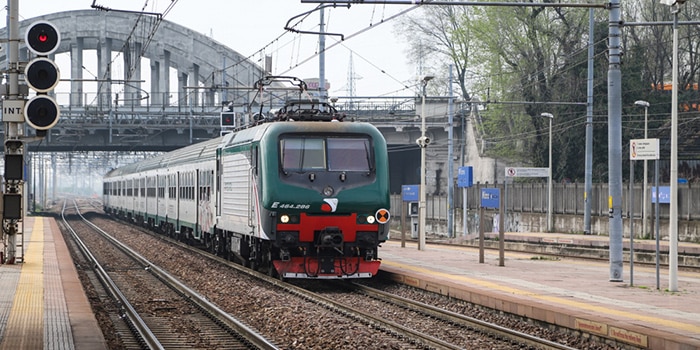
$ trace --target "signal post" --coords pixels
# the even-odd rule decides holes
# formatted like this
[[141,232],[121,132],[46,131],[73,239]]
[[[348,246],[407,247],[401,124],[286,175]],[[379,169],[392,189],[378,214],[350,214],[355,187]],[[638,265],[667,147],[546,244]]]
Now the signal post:
[[[58,67],[48,56],[57,50],[60,43],[60,33],[54,25],[45,21],[35,22],[28,27],[23,38],[28,49],[37,57],[29,62],[19,62],[19,48],[20,44],[18,0],[8,0],[8,58],[6,74],[8,78],[6,85],[0,85],[0,91],[4,98],[2,102],[2,118],[5,125],[4,156],[4,184],[2,198],[2,234],[3,250],[0,254],[0,263],[9,263],[24,262],[23,238],[24,198],[24,171],[25,141],[34,140],[44,137],[49,129],[56,125],[60,116],[60,109],[54,98],[48,95],[56,86],[60,79]],[[36,137],[29,138],[25,133],[24,123],[35,129]],[[29,87],[35,92],[35,96],[28,100]],[[23,83],[19,80],[24,75]]]

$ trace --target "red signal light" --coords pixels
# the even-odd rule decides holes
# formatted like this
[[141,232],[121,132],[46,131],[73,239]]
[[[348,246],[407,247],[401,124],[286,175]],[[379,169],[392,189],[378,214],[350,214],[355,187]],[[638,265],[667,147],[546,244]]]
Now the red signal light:
[[221,125],[222,127],[227,126],[236,126],[235,117],[235,116],[234,112],[221,112],[220,119]]
[[45,21],[38,21],[31,24],[26,30],[24,38],[28,49],[38,57],[32,60],[25,66],[24,79],[28,87],[36,91],[37,95],[25,103],[24,110],[24,120],[31,127],[35,129],[38,137],[46,136],[46,130],[53,127],[58,123],[60,116],[60,106],[56,103],[55,99],[47,94],[56,87],[60,80],[60,74],[56,63],[47,57],[59,48],[61,40],[60,32],[52,23]]
[[38,21],[31,24],[27,29],[25,35],[25,41],[28,49],[38,56],[48,56],[57,50],[60,44],[60,33],[56,27],[52,23],[45,21]]

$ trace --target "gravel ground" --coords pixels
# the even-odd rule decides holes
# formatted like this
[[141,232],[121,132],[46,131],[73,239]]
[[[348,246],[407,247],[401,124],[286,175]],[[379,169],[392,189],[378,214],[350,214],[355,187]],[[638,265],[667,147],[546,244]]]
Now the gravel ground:
[[[254,279],[233,269],[193,255],[160,239],[145,235],[137,230],[111,220],[95,219],[96,224],[109,232],[116,232],[116,238],[133,247],[153,263],[162,267],[178,277],[183,282],[234,316],[258,330],[283,349],[404,349],[408,344],[398,339],[391,339],[387,334],[372,327],[285,292],[281,292],[278,288]],[[378,288],[429,304],[515,329],[581,349],[621,349],[575,333],[568,334],[515,317],[479,307],[457,300],[405,286],[375,280],[366,282]],[[106,329],[104,334],[111,334],[113,327],[107,315],[114,310],[102,305],[93,305],[95,310]],[[473,344],[464,348],[481,349],[491,344],[492,338],[473,338]],[[112,348],[118,350],[121,346],[116,338]],[[344,296],[351,299],[345,303],[354,303],[351,296]]]

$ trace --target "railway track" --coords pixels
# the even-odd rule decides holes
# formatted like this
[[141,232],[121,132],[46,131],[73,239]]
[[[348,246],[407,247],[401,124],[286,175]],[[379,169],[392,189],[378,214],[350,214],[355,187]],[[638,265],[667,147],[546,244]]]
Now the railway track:
[[[317,309],[334,314],[332,323],[357,325],[358,323],[362,324],[372,333],[371,337],[374,343],[385,344],[391,348],[410,349],[459,349],[461,348],[423,333],[413,331],[396,323],[372,317],[371,314],[343,304],[305,289],[269,276],[265,274],[259,273],[213,256],[208,253],[169,238],[157,237],[185,250],[189,253],[197,256],[214,260],[252,276],[268,284],[268,288],[274,290],[278,293],[281,291],[312,305]],[[330,337],[347,338],[347,336],[340,333],[329,332],[315,335],[319,337]],[[295,348],[294,340],[292,342],[290,348]],[[279,307],[290,307],[285,304]],[[151,234],[149,231],[143,234]],[[282,301],[286,298],[278,298]],[[355,348],[354,344],[349,348]]]
[[442,310],[407,299],[402,300],[398,297],[376,290],[370,291],[361,285],[353,284],[354,292],[350,292],[344,287],[340,287],[338,283],[330,283],[336,287],[309,298],[331,309],[338,310],[357,319],[396,335],[399,339],[410,339],[411,343],[422,344],[431,349],[477,349],[481,348],[500,349],[576,349],[538,338],[493,324]]
[[[313,309],[326,316],[324,320],[318,322],[336,325],[350,325],[354,328],[363,323],[365,329],[357,330],[349,329],[347,335],[340,332],[335,332],[325,325],[321,326],[315,324],[317,320],[312,320],[310,329],[306,330],[307,334],[295,333],[284,348],[309,348],[298,339],[307,339],[311,336],[322,338],[327,338],[326,342],[334,345],[319,347],[323,348],[350,348],[365,347],[369,344],[384,344],[389,348],[414,349],[456,349],[456,347],[446,344],[436,343],[423,335],[413,336],[406,336],[409,334],[393,325],[376,321],[332,301],[303,289],[221,259],[201,250],[161,236],[155,236],[158,241],[166,241],[182,250],[186,250],[183,260],[198,259],[204,258],[210,261],[204,265],[215,263],[223,264],[231,270],[253,276],[267,285],[265,291],[255,287],[253,293],[268,293],[278,295],[264,298],[273,302],[279,300],[281,304],[273,307],[277,309],[288,308],[295,309],[302,308]],[[298,314],[292,312],[286,320],[279,319],[271,314],[266,318],[268,323],[282,324],[289,323],[299,323]],[[151,327],[154,333],[164,327],[159,323]],[[155,266],[150,262],[140,262],[145,266],[150,266],[149,270],[156,270]],[[170,329],[170,334],[177,334],[176,330]],[[370,343],[354,345],[358,341]],[[140,275],[136,278],[146,278],[146,276]],[[280,292],[289,296],[279,296]],[[333,316],[328,318],[329,310]],[[220,346],[211,346],[215,348],[225,348]],[[152,282],[141,282],[145,285]],[[167,346],[164,348],[172,348],[175,346]],[[146,231],[141,234],[151,234]],[[290,297],[296,300],[290,302]],[[203,270],[201,274],[208,274]]]
[[275,345],[247,326],[202,297],[169,274],[82,217],[76,205],[72,208],[67,208],[65,203],[61,214],[64,228],[71,232],[72,237],[89,263],[94,265],[94,277],[105,289],[105,293],[116,299],[119,306],[120,318],[124,318],[125,324],[114,319],[117,331],[126,332],[121,335],[123,347],[130,348],[169,349],[174,348],[261,349],[278,349]]
[[[388,305],[392,308],[404,309],[413,314],[420,315],[424,320],[411,321],[424,327],[429,322],[434,322],[436,326],[431,326],[428,330],[435,336],[439,334],[445,334],[448,338],[450,333],[460,334],[460,338],[466,341],[459,346],[472,346],[470,338],[462,335],[466,329],[490,336],[493,340],[513,344],[522,348],[527,348],[557,350],[570,350],[574,348],[524,333],[520,331],[444,309],[357,283],[353,283],[346,286],[355,293],[365,296],[369,305],[378,302],[384,305]],[[382,317],[386,318],[396,313],[389,310],[389,307],[376,308],[382,311]]]
[[449,349],[481,348],[500,349],[530,349],[571,350],[576,348],[541,338],[490,322],[471,317],[390,293],[358,283],[347,283],[337,282],[330,284],[308,284],[304,288],[313,290],[333,302],[336,308],[345,307],[364,318],[379,324],[386,324],[403,337],[413,337],[433,346]]
[[[161,265],[193,289],[197,290],[230,314],[259,330],[282,347],[292,349],[323,348],[363,348],[440,349],[488,348],[495,349],[531,348],[536,349],[571,349],[565,345],[551,344],[545,340],[531,339],[526,335],[518,337],[517,332],[501,329],[497,331],[489,330],[490,326],[428,307],[421,309],[405,306],[409,301],[383,295],[356,285],[349,291],[337,284],[319,283],[323,288],[311,291],[298,283],[290,284],[243,267],[182,243],[99,216],[93,216],[90,220],[101,226],[115,225],[112,230],[116,237],[128,243],[154,263]],[[189,263],[167,266],[167,262],[173,262],[173,257]],[[158,253],[170,249],[176,251],[158,258]],[[566,339],[566,336],[556,335],[555,339]],[[608,349],[605,347],[587,347],[591,349]]]
[[[400,297],[369,297],[360,295],[368,293],[349,293],[342,283],[329,283],[325,281],[315,284],[319,286],[325,286],[332,295],[328,296],[325,292],[316,293],[303,286],[283,282],[265,275],[248,270],[244,270],[288,293],[295,295],[312,303],[319,309],[326,309],[336,314],[338,318],[349,318],[355,323],[361,323],[369,327],[377,329],[384,333],[380,336],[385,344],[400,344],[401,348],[457,349],[486,347],[503,349],[518,348],[553,349],[574,349],[569,347],[490,323],[460,315],[452,314],[448,311],[435,308],[428,312],[429,306],[407,308],[401,304],[412,303],[406,298],[402,302]],[[392,309],[385,304],[373,307],[372,303],[383,299],[394,300]],[[209,255],[189,246],[173,242],[194,253]],[[447,329],[440,332],[447,335],[441,337],[435,336],[435,329]],[[407,319],[414,319],[411,326],[405,326]],[[358,285],[354,288],[362,289],[366,288]],[[425,324],[434,326],[426,329]],[[414,301],[412,305],[422,305]],[[450,333],[459,335],[450,337]],[[386,314],[394,314],[388,318]],[[441,317],[435,316],[442,313]]]

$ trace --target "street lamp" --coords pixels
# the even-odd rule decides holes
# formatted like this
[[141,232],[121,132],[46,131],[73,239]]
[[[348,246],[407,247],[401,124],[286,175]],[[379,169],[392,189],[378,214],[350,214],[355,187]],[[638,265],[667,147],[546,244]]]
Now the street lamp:
[[673,52],[672,73],[671,130],[670,189],[669,233],[669,285],[668,289],[672,292],[678,292],[678,279],[677,275],[678,265],[678,203],[678,199],[677,195],[678,191],[678,126],[678,14],[681,6],[686,0],[661,0],[662,4],[671,6],[671,12],[673,15]]
[[[643,200],[642,227],[643,227],[642,231],[643,235],[646,235],[647,229],[647,201],[648,199],[647,194],[647,161],[648,160],[644,159],[644,166],[643,173],[644,171],[643,180]],[[648,139],[648,107],[650,106],[649,102],[642,100],[638,100],[633,103],[638,106],[644,107],[645,112],[644,119],[644,139]]]
[[547,231],[552,233],[553,229],[553,221],[552,214],[553,208],[552,169],[552,125],[553,115],[550,113],[541,113],[541,116],[544,117],[549,118],[549,154],[548,177],[548,200],[547,223]]
[[419,208],[419,239],[418,250],[424,250],[426,242],[425,243],[426,207],[426,148],[430,142],[430,140],[426,135],[425,101],[426,97],[426,91],[427,83],[435,77],[433,76],[427,75],[422,78],[422,95],[421,118],[421,137],[416,141],[421,149],[420,189]]

